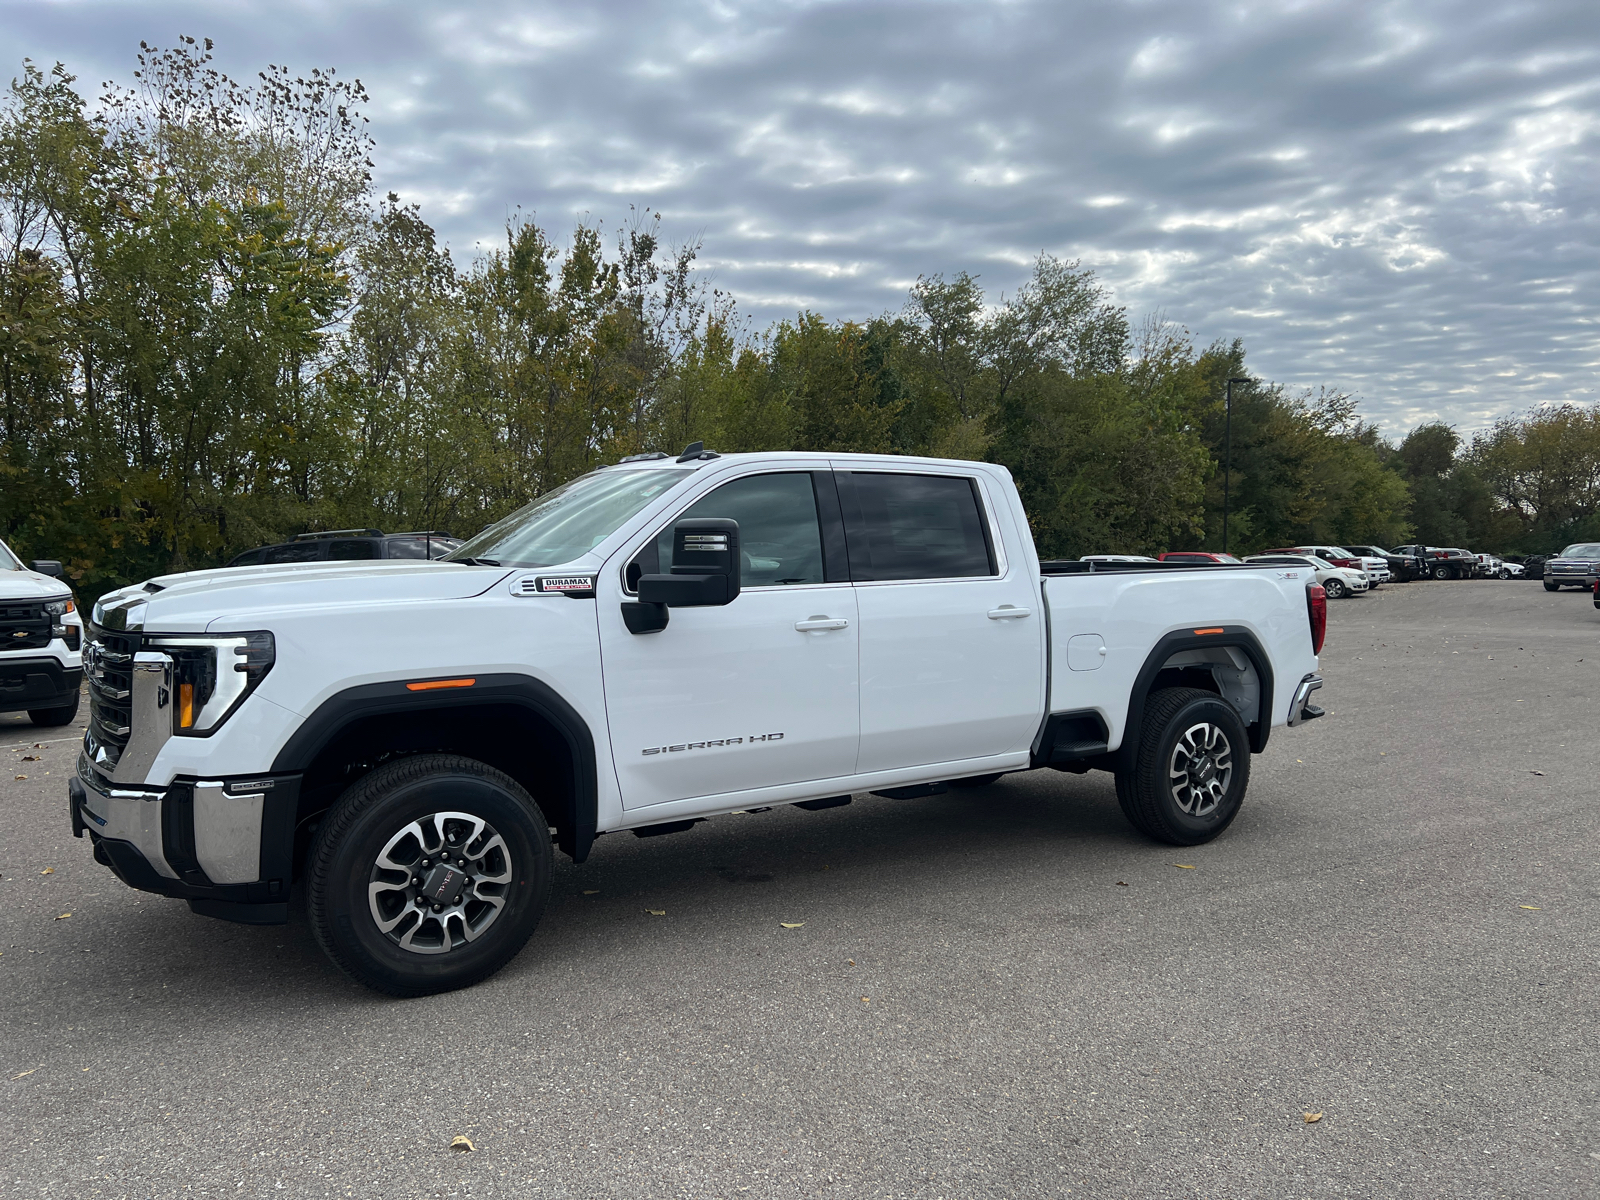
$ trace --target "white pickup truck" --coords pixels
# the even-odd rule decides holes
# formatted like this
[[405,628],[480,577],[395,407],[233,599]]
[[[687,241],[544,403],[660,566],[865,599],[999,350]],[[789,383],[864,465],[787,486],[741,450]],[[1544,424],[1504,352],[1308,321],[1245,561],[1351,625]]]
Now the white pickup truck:
[[1240,810],[1251,763],[1274,729],[1310,718],[1326,605],[1307,568],[1039,562],[1018,493],[1005,468],[984,463],[860,455],[766,453],[719,456],[694,445],[682,457],[641,456],[573,480],[489,528],[443,561],[317,563],[183,573],[124,588],[94,606],[87,655],[92,717],[69,800],[75,834],[90,833],[96,858],[133,887],[188,900],[195,912],[250,923],[283,923],[292,880],[305,877],[308,918],[322,947],[355,980],[396,996],[467,986],[497,970],[523,947],[547,902],[554,846],[581,863],[598,835],[675,833],[714,815],[787,803],[824,810],[863,792],[905,800],[1034,768],[1114,771],[1123,812],[1146,835],[1184,846],[1215,838]]

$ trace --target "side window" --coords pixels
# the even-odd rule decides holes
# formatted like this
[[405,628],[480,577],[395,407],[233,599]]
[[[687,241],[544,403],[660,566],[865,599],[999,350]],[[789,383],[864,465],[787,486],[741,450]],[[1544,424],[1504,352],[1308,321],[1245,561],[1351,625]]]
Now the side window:
[[385,543],[386,557],[393,559],[422,559],[427,557],[427,549],[424,539],[416,538],[391,538]]
[[330,546],[328,558],[332,560],[352,560],[373,559],[379,557],[379,544],[374,539],[342,539],[333,541]]
[[[811,473],[803,472],[753,475],[721,485],[695,503],[679,517],[727,517],[738,521],[742,554],[741,586],[745,588],[825,582],[821,532]],[[628,572],[629,587],[635,586],[639,573],[664,573],[671,569],[672,531],[670,525],[635,559]]]
[[257,565],[261,562],[264,551],[260,548],[240,554],[226,565],[231,566]]
[[282,545],[269,548],[263,552],[262,562],[275,564],[319,561],[321,547],[315,541],[307,541]]
[[853,472],[840,474],[851,574],[855,582],[993,576],[997,570],[973,480],[962,477]]

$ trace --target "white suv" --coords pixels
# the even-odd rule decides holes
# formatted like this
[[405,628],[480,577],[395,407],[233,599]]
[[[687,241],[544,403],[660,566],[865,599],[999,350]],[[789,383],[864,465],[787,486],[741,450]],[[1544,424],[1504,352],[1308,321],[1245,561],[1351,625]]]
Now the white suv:
[[1244,562],[1251,565],[1277,565],[1299,567],[1310,567],[1314,570],[1317,583],[1323,587],[1329,600],[1367,592],[1371,585],[1365,573],[1351,568],[1335,566],[1319,556],[1312,554],[1296,554],[1270,553],[1246,558]]
[[58,561],[35,561],[27,569],[4,542],[0,542],[0,712],[26,711],[35,725],[56,726],[69,724],[77,715],[82,677],[82,623],[71,591],[60,578],[63,569]]

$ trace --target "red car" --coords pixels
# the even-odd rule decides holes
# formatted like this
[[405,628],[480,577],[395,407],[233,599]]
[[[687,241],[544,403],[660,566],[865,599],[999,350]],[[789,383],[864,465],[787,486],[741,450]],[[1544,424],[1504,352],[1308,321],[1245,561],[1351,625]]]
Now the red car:
[[1159,561],[1168,562],[1182,562],[1212,564],[1240,564],[1242,560],[1230,554],[1218,552],[1192,551],[1165,552],[1159,556]]

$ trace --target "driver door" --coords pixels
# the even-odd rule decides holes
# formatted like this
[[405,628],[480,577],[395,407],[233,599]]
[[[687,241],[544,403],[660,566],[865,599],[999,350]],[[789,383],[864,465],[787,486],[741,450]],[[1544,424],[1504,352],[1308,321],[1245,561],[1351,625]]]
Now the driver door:
[[[607,715],[622,802],[626,810],[854,774],[859,736],[857,600],[848,579],[837,496],[828,470],[760,471],[718,483],[629,552],[626,571],[607,571],[601,584],[599,617]],[[667,629],[642,635],[629,632],[619,612],[638,576],[670,569],[672,524],[684,517],[729,517],[739,522],[743,577],[739,596],[725,607],[671,608]]]

